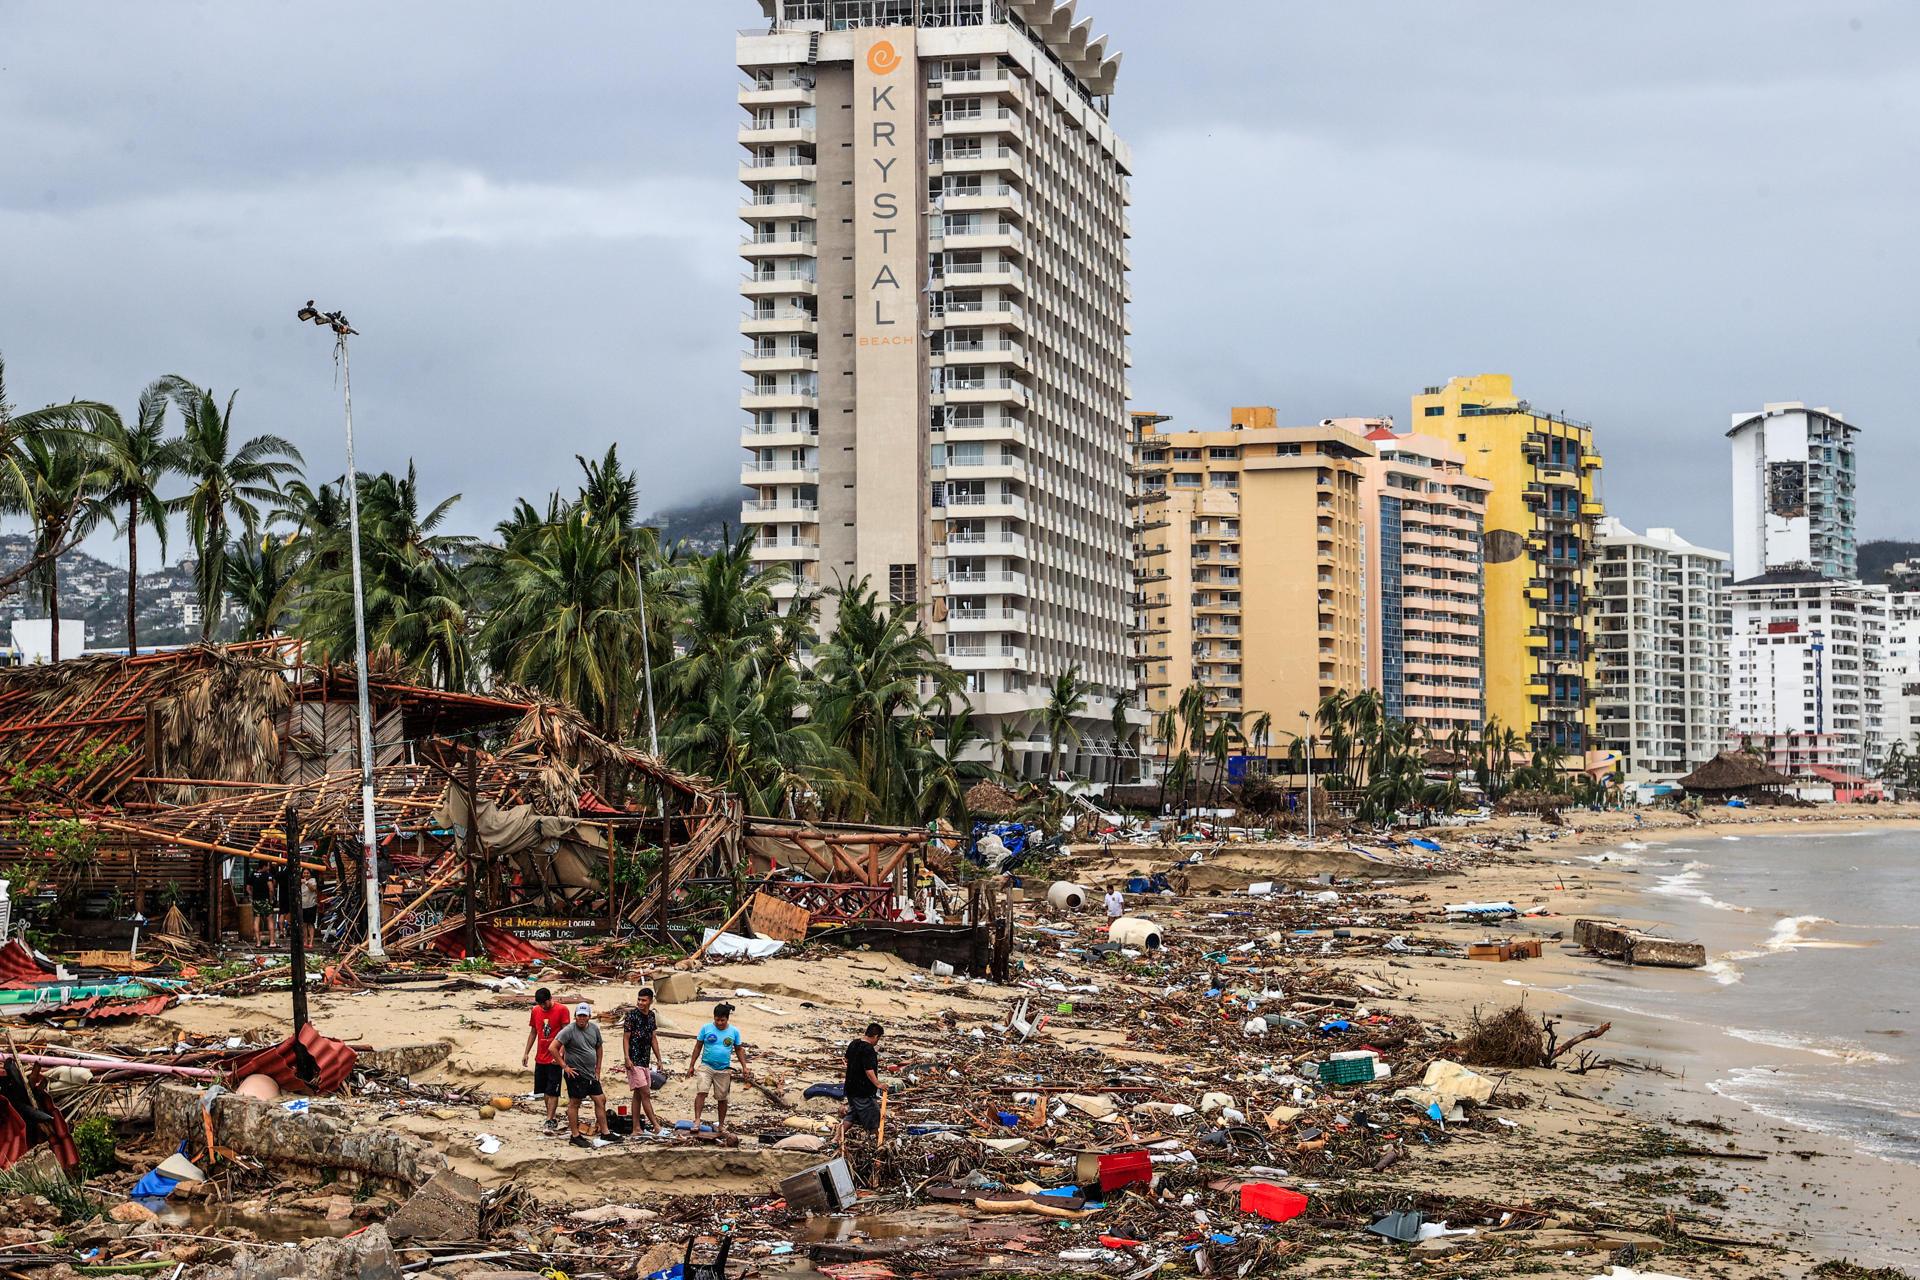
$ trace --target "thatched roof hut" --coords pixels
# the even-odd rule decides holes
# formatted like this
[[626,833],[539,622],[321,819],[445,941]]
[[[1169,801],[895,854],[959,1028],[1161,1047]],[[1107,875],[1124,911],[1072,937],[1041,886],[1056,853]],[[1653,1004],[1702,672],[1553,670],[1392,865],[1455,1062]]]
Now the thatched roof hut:
[[1744,751],[1728,750],[1720,753],[1680,780],[1680,784],[1688,793],[1714,799],[1751,795],[1788,789],[1794,785],[1793,780],[1773,769],[1758,757]]

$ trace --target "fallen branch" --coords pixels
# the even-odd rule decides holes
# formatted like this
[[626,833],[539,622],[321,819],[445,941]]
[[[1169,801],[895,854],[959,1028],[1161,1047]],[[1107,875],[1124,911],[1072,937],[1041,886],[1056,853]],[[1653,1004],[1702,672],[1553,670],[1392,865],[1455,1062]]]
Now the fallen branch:
[[1611,1029],[1611,1023],[1607,1022],[1571,1038],[1550,1051],[1547,1061],[1551,1063],[1579,1044],[1603,1036]]

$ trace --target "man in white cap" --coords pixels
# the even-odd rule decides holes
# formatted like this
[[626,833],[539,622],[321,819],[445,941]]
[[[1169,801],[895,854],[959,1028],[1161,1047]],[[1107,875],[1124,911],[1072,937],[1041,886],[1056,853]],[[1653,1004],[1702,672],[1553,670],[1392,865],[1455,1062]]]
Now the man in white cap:
[[[604,1043],[601,1031],[592,1020],[592,1006],[583,1003],[576,1006],[574,1020],[553,1038],[552,1050],[563,1066],[568,1099],[567,1107],[569,1139],[573,1145],[585,1147],[620,1139],[609,1132],[604,1091],[601,1082],[604,1054]],[[584,1098],[592,1099],[595,1115],[594,1134],[582,1134],[580,1126],[580,1106]]]

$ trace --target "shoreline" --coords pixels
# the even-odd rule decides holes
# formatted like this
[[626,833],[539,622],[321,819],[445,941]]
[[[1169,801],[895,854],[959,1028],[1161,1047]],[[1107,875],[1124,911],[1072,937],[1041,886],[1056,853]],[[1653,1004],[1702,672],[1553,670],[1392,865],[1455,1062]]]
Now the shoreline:
[[[1765,1162],[1742,1161],[1704,1170],[1729,1224],[1769,1233],[1785,1247],[1824,1257],[1844,1257],[1870,1265],[1913,1268],[1920,1263],[1920,1232],[1904,1227],[1920,1199],[1920,1163],[1873,1151],[1860,1137],[1782,1118],[1722,1091],[1735,1072],[1777,1070],[1782,1056],[1818,1058],[1831,1052],[1781,1029],[1779,1038],[1738,1034],[1741,1029],[1648,1010],[1634,995],[1693,984],[1696,1001],[1712,1003],[1713,961],[1701,971],[1648,970],[1600,961],[1549,941],[1540,960],[1482,967],[1492,971],[1462,982],[1466,998],[1499,1005],[1513,998],[1544,1013],[1584,1025],[1611,1022],[1611,1031],[1595,1045],[1601,1056],[1640,1060],[1675,1074],[1615,1071],[1595,1097],[1636,1117],[1731,1138],[1744,1149],[1768,1151]],[[1852,835],[1920,826],[1920,816],[1815,810],[1798,815],[1803,821],[1757,819],[1576,830],[1571,838],[1540,842],[1503,868],[1470,870],[1462,877],[1481,889],[1537,883],[1551,868],[1557,888],[1482,895],[1507,898],[1523,909],[1537,901],[1553,910],[1540,934],[1560,933],[1576,915],[1604,915],[1635,924],[1654,924],[1666,913],[1643,863],[1603,862],[1572,853],[1574,849],[1633,853],[1699,840]],[[1768,908],[1784,919],[1791,908]]]

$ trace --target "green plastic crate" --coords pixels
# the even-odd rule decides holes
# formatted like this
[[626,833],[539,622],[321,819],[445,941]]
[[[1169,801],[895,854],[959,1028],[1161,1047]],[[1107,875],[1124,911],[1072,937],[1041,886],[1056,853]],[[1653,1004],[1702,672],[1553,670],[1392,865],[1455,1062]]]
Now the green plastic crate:
[[1371,1056],[1361,1058],[1333,1060],[1318,1064],[1319,1079],[1326,1085],[1346,1085],[1369,1082],[1375,1078],[1375,1060]]

